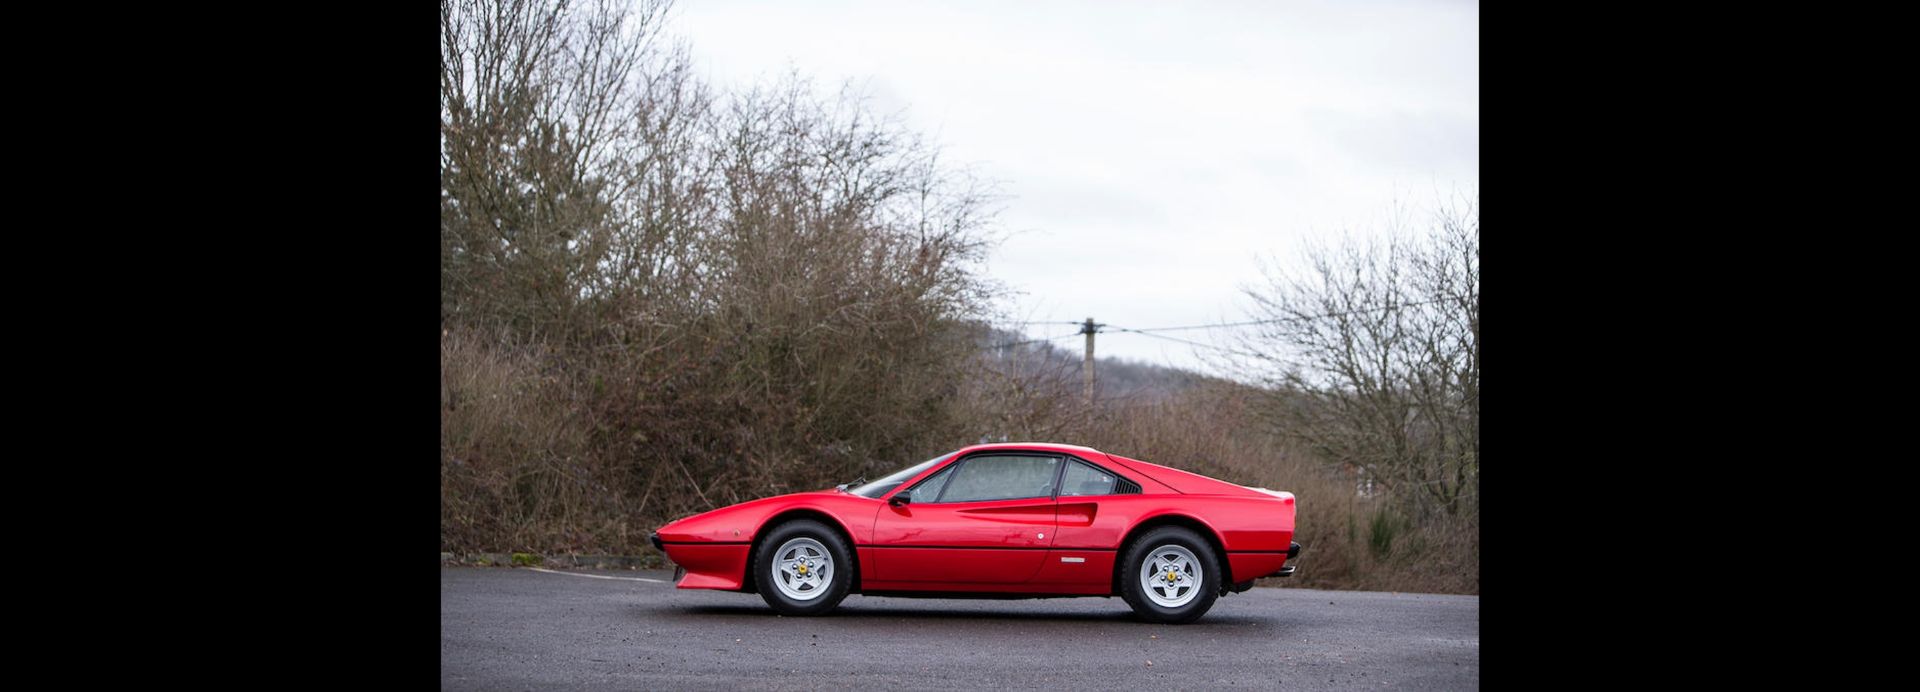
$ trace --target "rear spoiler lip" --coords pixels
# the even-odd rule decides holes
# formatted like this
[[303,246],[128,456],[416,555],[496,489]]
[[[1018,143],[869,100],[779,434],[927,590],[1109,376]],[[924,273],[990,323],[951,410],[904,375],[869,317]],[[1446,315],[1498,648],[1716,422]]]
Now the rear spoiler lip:
[[1294,493],[1283,491],[1277,491],[1265,488],[1250,488],[1247,489],[1273,496],[1282,500],[1291,501],[1295,499]]

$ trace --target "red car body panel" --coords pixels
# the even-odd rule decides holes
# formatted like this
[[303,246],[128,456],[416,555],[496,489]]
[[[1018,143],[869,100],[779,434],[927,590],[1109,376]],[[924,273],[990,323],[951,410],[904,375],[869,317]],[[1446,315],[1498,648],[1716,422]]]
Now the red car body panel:
[[[755,538],[779,521],[802,515],[840,528],[854,548],[857,571],[856,592],[961,592],[1036,595],[1112,595],[1115,578],[1114,565],[1127,537],[1149,522],[1176,521],[1202,530],[1223,554],[1232,582],[1243,582],[1280,571],[1285,566],[1294,531],[1295,505],[1291,493],[1254,489],[1184,471],[1077,446],[1039,443],[1002,443],[971,446],[958,451],[875,499],[836,490],[795,493],[745,502],[672,522],[657,531],[657,543],[685,573],[676,586],[689,589],[753,590],[748,570]],[[1032,451],[1073,456],[1140,485],[1141,493],[966,502],[889,504],[887,500],[925,478],[978,452]]]
[[878,582],[943,582],[981,584],[1024,583],[1039,571],[1055,536],[1055,501],[1051,498],[1023,499],[928,505],[882,506],[874,520],[869,552],[877,557],[873,564],[862,563],[863,574]]

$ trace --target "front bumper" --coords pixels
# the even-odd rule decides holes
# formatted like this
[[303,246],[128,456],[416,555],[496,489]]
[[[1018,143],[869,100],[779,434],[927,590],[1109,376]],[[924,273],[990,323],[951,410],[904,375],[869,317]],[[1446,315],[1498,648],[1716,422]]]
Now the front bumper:
[[685,567],[673,561],[671,555],[667,553],[664,543],[658,532],[652,532],[649,537],[649,542],[665,556],[669,563],[673,564],[674,570],[671,583],[678,585],[687,574]]
[[653,550],[659,550],[661,556],[666,558],[666,562],[674,566],[674,584],[680,584],[680,577],[687,575],[687,569],[675,561],[673,556],[666,554],[666,542],[662,542],[659,531],[655,531],[646,538],[653,543]]
[[657,531],[649,535],[649,542],[660,551],[674,567],[673,583],[679,588],[739,591],[747,588],[743,578],[750,548],[748,543],[719,543],[675,542],[669,547]]

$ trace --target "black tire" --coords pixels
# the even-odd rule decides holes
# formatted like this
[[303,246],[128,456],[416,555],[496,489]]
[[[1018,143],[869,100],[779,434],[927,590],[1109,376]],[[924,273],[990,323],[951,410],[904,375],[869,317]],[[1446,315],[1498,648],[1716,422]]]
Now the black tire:
[[[1190,529],[1178,526],[1164,526],[1149,530],[1128,544],[1117,567],[1120,594],[1142,620],[1155,623],[1180,624],[1192,622],[1206,613],[1217,599],[1224,574],[1222,562],[1210,543]],[[1141,574],[1153,552],[1161,550],[1174,545],[1192,554],[1192,565],[1198,568],[1199,576],[1191,598],[1179,605],[1170,607],[1156,602],[1145,593]]]
[[[793,616],[813,616],[831,611],[849,593],[855,566],[850,548],[837,532],[815,520],[798,519],[785,522],[771,529],[758,544],[749,569],[758,591],[768,605],[781,614]],[[819,595],[805,600],[790,596],[781,589],[773,567],[777,551],[798,539],[810,539],[824,548],[830,560],[825,587]]]

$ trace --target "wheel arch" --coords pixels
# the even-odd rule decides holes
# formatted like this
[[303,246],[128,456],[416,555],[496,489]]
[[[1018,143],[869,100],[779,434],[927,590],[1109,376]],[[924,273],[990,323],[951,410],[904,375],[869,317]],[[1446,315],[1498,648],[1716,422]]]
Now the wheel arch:
[[837,533],[847,547],[852,563],[852,581],[849,587],[849,593],[858,593],[862,582],[860,559],[857,548],[850,531],[841,521],[827,512],[812,508],[795,508],[782,511],[766,519],[755,533],[749,547],[746,569],[742,583],[742,592],[757,593],[756,562],[763,540],[776,527],[787,522],[800,519],[815,520]]
[[1202,537],[1213,551],[1218,562],[1216,566],[1222,576],[1221,584],[1228,585],[1234,583],[1231,572],[1231,566],[1223,542],[1217,532],[1207,523],[1189,515],[1174,513],[1163,513],[1142,520],[1130,528],[1118,545],[1111,585],[1112,593],[1119,594],[1122,575],[1128,572],[1124,558],[1136,540],[1145,533],[1164,526],[1177,526],[1191,530]]

